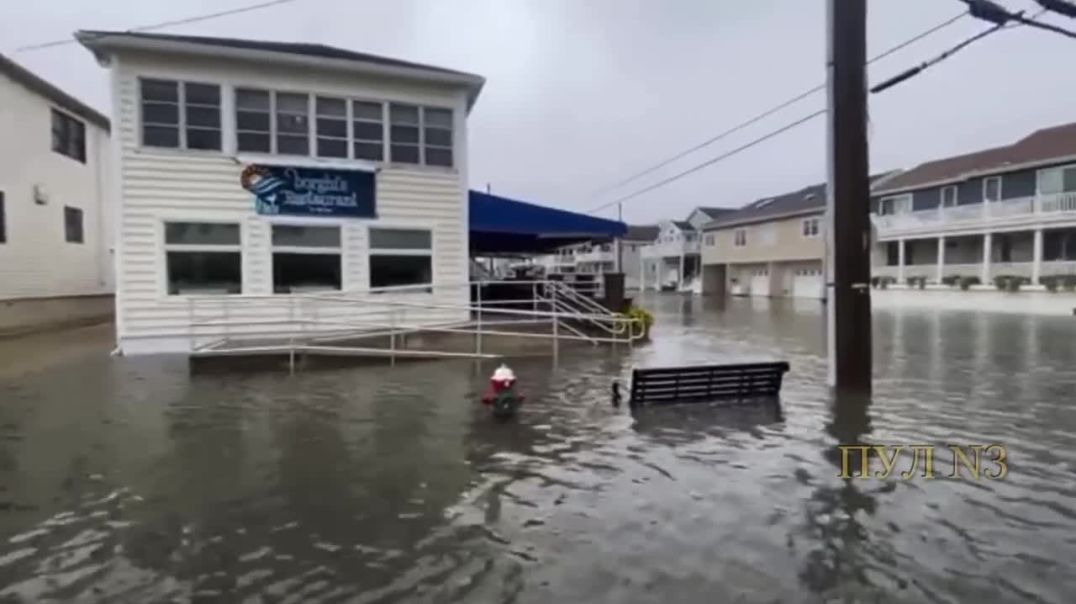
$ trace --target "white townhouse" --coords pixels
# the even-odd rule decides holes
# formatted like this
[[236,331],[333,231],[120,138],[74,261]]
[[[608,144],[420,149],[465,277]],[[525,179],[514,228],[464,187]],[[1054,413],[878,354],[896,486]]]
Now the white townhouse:
[[105,194],[109,172],[109,121],[104,115],[9,59],[0,54],[0,334],[16,332],[93,314],[110,315],[113,284],[112,265],[112,216],[109,197]]
[[393,322],[412,324],[468,320],[467,117],[485,81],[476,75],[319,45],[141,33],[81,31],[76,36],[111,72],[115,198],[118,203],[116,315],[118,345],[124,354],[191,351],[201,337],[262,338],[355,326],[355,311],[397,301],[406,305]]

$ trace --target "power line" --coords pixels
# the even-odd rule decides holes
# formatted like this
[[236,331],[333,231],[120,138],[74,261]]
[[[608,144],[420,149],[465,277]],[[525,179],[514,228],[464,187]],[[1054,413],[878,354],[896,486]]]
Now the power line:
[[[985,9],[981,8],[973,10],[971,14],[990,21],[994,26],[964,40],[935,57],[916,66],[910,68],[870,88],[870,93],[879,93],[911,78],[950,57],[971,44],[979,40],[1002,30],[1021,25],[1040,25],[1036,20],[1047,12],[1047,9],[1042,9],[1030,18],[1024,18],[1022,13],[1008,13],[996,5],[983,5],[990,7]],[[1005,14],[997,13],[995,9],[1005,12]],[[982,10],[990,11],[985,13],[977,12]],[[1014,20],[1016,24],[1009,22]]]
[[814,112],[784,126],[729,151],[651,185],[592,209],[586,213],[594,213],[636,197],[663,186],[748,149],[826,113],[826,108]]
[[[749,142],[726,153],[713,158],[644,188],[592,209],[587,213],[593,213],[634,198],[668,184],[748,149],[825,113],[827,109],[822,109],[799,119]],[[961,42],[935,58],[872,87],[871,92],[880,92],[898,83],[908,79],[927,68],[945,59],[974,42],[1000,30],[1013,26],[1006,20]],[[1029,19],[1023,18],[1020,12],[1018,23],[1028,25],[1048,11],[1043,9]]]
[[[779,104],[704,141],[674,155],[648,168],[625,179],[596,191],[592,196],[596,197],[602,194],[621,187],[627,184],[652,173],[690,154],[702,149],[774,114],[817,92],[824,90],[827,85],[823,83],[806,90]],[[885,51],[868,60],[867,64],[871,64],[892,54],[954,23],[970,13],[966,11],[952,17]]]
[[[252,5],[211,13],[131,28],[125,31],[132,32],[140,32],[151,31],[173,26],[198,22],[257,10],[290,3],[298,0],[273,0]],[[15,49],[15,53],[37,50],[70,44],[77,41],[73,38],[66,38],[47,42],[23,46]]]

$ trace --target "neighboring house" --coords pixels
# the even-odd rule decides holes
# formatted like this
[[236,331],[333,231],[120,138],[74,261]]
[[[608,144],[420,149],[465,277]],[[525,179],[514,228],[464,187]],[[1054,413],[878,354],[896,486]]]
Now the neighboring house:
[[723,208],[697,207],[689,214],[686,220],[676,221],[663,221],[658,224],[659,232],[655,242],[641,249],[641,270],[640,275],[641,289],[668,290],[679,290],[691,288],[699,274],[701,265],[700,246],[700,231],[709,222],[736,210]]
[[625,288],[630,289],[638,289],[641,270],[641,257],[642,249],[653,242],[658,236],[659,227],[651,225],[629,225],[625,236],[610,242],[594,243],[590,242],[561,247],[553,253],[534,257],[532,263],[543,267],[546,274],[570,275],[574,274],[599,275],[616,270],[618,247],[620,251],[621,270],[625,275]]
[[704,227],[702,250],[703,274],[703,290],[704,294],[824,298],[823,260],[825,253],[823,225],[826,202],[826,185],[818,184],[790,193],[758,200],[734,212],[724,214]]
[[875,188],[872,208],[876,242],[873,255],[873,275],[903,284],[917,277],[933,283],[965,278],[990,285],[998,275],[1020,277],[1037,286],[1044,277],[1076,275],[1076,123],[1039,130],[1010,145],[924,163],[893,178]]
[[467,117],[485,81],[480,76],[319,45],[125,32],[80,32],[75,36],[111,71],[117,201],[121,216],[117,244],[117,340],[123,353],[186,352],[205,342],[340,330],[339,316],[350,317],[354,304],[312,312],[290,295],[312,291],[381,292],[378,299],[412,304],[405,317],[392,317],[393,326],[468,320],[468,236]]
[[[825,184],[815,184],[793,192],[758,200],[736,211],[723,214],[704,226],[702,248],[703,274],[702,293],[718,295],[730,294],[769,297],[790,297],[820,299],[825,297],[824,261],[826,249],[824,230],[827,188]],[[896,176],[896,171],[870,177],[872,186],[880,186]]]
[[105,116],[5,57],[0,54],[0,302],[0,334],[91,315],[110,314],[112,301],[105,297],[113,291],[112,252],[113,215],[105,194],[109,173],[109,121]]

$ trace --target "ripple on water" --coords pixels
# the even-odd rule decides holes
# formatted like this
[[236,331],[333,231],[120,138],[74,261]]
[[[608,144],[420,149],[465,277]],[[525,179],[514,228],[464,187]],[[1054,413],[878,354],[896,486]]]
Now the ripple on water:
[[[492,367],[453,362],[330,370],[304,373],[190,376],[182,359],[92,359],[0,383],[15,403],[0,409],[0,467],[5,515],[0,516],[0,599],[133,602],[195,599],[388,602],[705,601],[1068,602],[1076,589],[1076,513],[1073,509],[1076,412],[1069,403],[1076,381],[1070,323],[1046,317],[885,309],[876,313],[876,392],[870,408],[831,402],[825,384],[824,333],[818,304],[736,300],[723,305],[671,295],[643,299],[657,317],[653,343],[630,350],[563,350],[558,366],[541,357],[510,360],[529,398],[515,422],[493,422],[474,404]],[[779,358],[791,361],[781,405],[693,406],[631,412],[609,406],[610,382],[627,377],[632,366]],[[1005,481],[930,480],[841,481],[837,441],[937,445],[997,442],[1007,445],[1011,472]]]

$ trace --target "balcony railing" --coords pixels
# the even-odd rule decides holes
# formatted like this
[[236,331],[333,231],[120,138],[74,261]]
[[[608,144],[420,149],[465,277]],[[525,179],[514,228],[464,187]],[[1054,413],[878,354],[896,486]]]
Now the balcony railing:
[[1036,215],[1045,217],[1057,213],[1076,212],[1076,192],[1066,192],[1057,194],[1018,198],[1001,201],[940,208],[894,215],[872,216],[873,222],[877,229],[884,234],[889,231],[914,231],[924,229],[936,229],[948,226],[974,226],[977,222],[987,226],[1005,223],[1013,219],[1023,218]]
[[692,241],[681,240],[655,243],[641,248],[640,252],[642,256],[647,258],[674,257],[685,255],[699,254],[700,250],[699,242],[697,239]]

